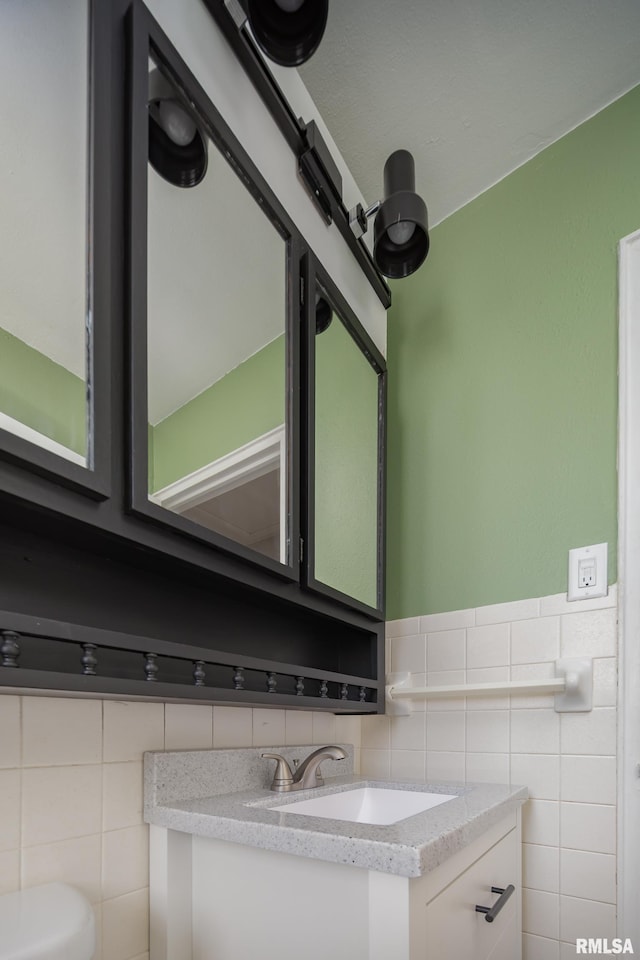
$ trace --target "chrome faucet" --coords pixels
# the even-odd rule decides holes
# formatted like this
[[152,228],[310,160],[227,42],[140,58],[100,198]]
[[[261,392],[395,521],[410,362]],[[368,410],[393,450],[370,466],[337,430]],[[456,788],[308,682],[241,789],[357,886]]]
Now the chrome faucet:
[[260,756],[264,758],[273,759],[277,761],[275,773],[270,789],[277,792],[287,792],[321,786],[324,782],[319,769],[321,762],[326,759],[341,760],[347,758],[345,753],[339,746],[326,746],[318,749],[312,753],[292,772],[287,760],[277,753],[265,753]]

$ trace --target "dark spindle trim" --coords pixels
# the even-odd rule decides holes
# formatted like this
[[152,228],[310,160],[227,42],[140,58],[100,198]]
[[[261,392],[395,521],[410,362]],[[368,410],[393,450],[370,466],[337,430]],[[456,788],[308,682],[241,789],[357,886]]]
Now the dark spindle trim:
[[2,632],[2,642],[0,646],[1,666],[11,668],[18,668],[19,664],[20,650],[20,635],[13,631],[6,630]]
[[97,657],[94,655],[97,648],[95,644],[89,643],[82,643],[83,656],[81,657],[82,671],[83,676],[96,676]]
[[193,662],[194,668],[193,673],[194,685],[197,687],[203,687],[205,684],[205,679],[206,675],[204,667],[204,661],[198,660]]
[[156,662],[157,658],[157,654],[151,653],[144,653],[145,661],[145,666],[144,668],[146,681],[150,682],[154,682],[156,681],[159,668]]
[[[0,628],[0,673],[6,667],[15,669],[20,666],[19,674],[6,672],[3,683],[14,686],[25,685],[47,690],[46,677],[50,678],[50,689],[65,689],[84,694],[88,689],[123,695],[142,693],[144,684],[154,683],[152,697],[165,698],[175,696],[190,700],[189,688],[197,700],[209,696],[232,701],[236,695],[239,703],[255,702],[272,705],[275,700],[288,703],[296,697],[300,706],[305,700],[305,708],[313,709],[314,700],[320,709],[335,708],[341,703],[355,712],[365,712],[378,702],[379,691],[361,677],[346,677],[310,668],[308,676],[293,673],[295,668],[251,658],[243,666],[225,653],[158,641],[159,652],[152,652],[143,644],[148,638],[113,635],[107,632],[85,627],[85,637],[73,635],[75,627],[53,621],[32,620],[35,629],[21,630],[22,621],[29,619],[23,615],[0,613],[0,622],[6,617],[9,621],[6,628]],[[25,638],[43,637],[71,649],[82,671],[58,672],[49,669],[25,668],[19,662]],[[144,674],[137,680],[125,680],[117,675],[119,659],[134,651],[143,658]],[[160,657],[182,661],[183,669],[190,666],[192,681],[175,677],[171,666],[159,665]],[[228,671],[229,680],[219,689],[204,682],[209,670]],[[247,669],[252,675],[260,673],[267,679],[263,692],[246,690]],[[105,649],[113,654],[105,661],[103,654]]]

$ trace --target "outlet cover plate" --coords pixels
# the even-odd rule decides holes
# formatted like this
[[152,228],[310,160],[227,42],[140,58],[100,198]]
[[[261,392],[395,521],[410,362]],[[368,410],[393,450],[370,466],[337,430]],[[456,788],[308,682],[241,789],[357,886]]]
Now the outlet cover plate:
[[[583,599],[589,599],[606,596],[608,592],[607,559],[607,542],[573,549],[569,551],[567,600],[572,601]],[[595,584],[588,586],[580,586],[580,572],[584,567],[585,560],[590,570],[595,568]]]

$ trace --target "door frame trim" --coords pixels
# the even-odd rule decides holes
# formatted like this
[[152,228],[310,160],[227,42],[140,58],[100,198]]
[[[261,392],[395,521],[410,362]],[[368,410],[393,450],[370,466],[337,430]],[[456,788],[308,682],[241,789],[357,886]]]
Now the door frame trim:
[[286,426],[282,424],[232,451],[149,495],[150,500],[160,506],[181,513],[189,508],[267,474],[275,469],[279,470],[280,479],[279,522],[279,543],[280,561],[286,564],[287,500],[286,479],[287,475]]
[[637,852],[640,847],[640,702],[637,695],[640,676],[640,593],[637,586],[640,582],[640,430],[640,277],[640,229],[622,239],[619,244],[619,336],[618,505],[619,656],[618,661],[618,837],[618,868],[617,913],[619,934],[640,945],[640,907]]

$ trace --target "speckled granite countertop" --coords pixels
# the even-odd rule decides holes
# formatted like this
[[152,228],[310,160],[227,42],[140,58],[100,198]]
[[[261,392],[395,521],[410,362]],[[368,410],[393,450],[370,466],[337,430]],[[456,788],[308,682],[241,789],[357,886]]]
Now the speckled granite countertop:
[[[227,750],[151,753],[145,754],[145,820],[149,823],[198,836],[224,840],[290,854],[335,862],[410,877],[421,877],[526,802],[527,788],[497,784],[426,783],[373,780],[353,776],[353,748],[343,744],[348,761],[324,763],[325,787],[281,795],[268,790],[268,780],[274,765],[259,758],[262,752],[279,752],[289,759],[305,757],[314,747],[271,747]],[[403,788],[412,791],[454,794],[457,798],[388,826],[363,824],[275,811],[270,807],[352,788],[353,785]],[[341,767],[349,772],[344,776],[330,776]]]

